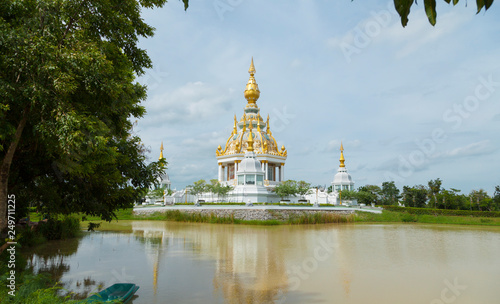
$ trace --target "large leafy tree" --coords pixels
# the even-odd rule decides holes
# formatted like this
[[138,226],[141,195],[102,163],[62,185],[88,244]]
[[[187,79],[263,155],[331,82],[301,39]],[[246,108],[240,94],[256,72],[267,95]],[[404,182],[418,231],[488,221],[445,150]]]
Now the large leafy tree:
[[358,199],[358,203],[368,205],[372,203],[379,204],[380,202],[381,193],[381,189],[379,186],[375,185],[366,185],[358,188],[357,199]]
[[428,192],[431,198],[430,202],[428,203],[432,204],[432,206],[436,207],[437,201],[437,194],[439,194],[441,190],[442,181],[438,178],[434,180],[430,180],[428,183]]
[[35,204],[49,211],[60,213],[80,211],[110,220],[117,208],[131,205],[156,179],[164,167],[163,160],[146,165],[145,150],[138,137],[133,135],[131,119],[143,116],[146,110],[139,104],[146,98],[146,88],[135,82],[134,78],[152,65],[145,51],[137,47],[138,37],[151,37],[154,29],[141,19],[141,8],[163,7],[166,0],[30,0],[22,1],[0,0],[0,229],[5,228],[7,194],[15,193],[17,205]]
[[382,198],[382,204],[387,205],[396,205],[396,204],[400,197],[399,192],[400,194],[400,190],[396,187],[394,180],[389,182],[383,182],[382,184],[381,193],[380,191]]
[[417,185],[412,187],[406,186],[403,187],[403,193],[402,193],[404,201],[406,206],[415,207],[421,208],[426,206],[427,194],[427,189],[422,185]]
[[[418,5],[417,0],[394,0],[394,4],[397,11],[401,18],[401,22],[404,28],[407,25],[411,7],[414,3]],[[424,8],[429,21],[432,25],[436,24],[437,15],[436,8],[436,0],[424,0]],[[488,10],[493,3],[494,0],[476,0],[477,8],[477,14],[483,9]],[[453,6],[454,5],[458,4],[459,0],[453,0]],[[452,1],[450,0],[443,0],[447,3],[450,4]]]

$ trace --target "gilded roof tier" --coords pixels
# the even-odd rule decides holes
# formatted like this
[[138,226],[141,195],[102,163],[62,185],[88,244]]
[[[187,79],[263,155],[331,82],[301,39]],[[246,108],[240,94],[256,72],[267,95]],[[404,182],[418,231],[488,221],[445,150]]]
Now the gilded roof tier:
[[[235,154],[244,154],[248,148],[248,139],[253,138],[253,151],[257,154],[264,154],[281,156],[286,157],[288,153],[283,145],[280,150],[276,141],[272,134],[268,116],[265,122],[260,114],[260,110],[255,102],[260,96],[260,92],[254,76],[255,68],[252,60],[249,71],[250,77],[245,90],[244,95],[247,100],[247,104],[243,114],[239,121],[234,116],[234,124],[232,133],[227,140],[224,149],[220,145],[216,151],[216,156],[230,155]],[[250,138],[250,132],[252,132],[252,136]]]

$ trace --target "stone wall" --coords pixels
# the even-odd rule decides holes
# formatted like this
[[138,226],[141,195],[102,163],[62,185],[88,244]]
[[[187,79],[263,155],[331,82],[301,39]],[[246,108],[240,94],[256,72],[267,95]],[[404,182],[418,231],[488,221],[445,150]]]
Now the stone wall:
[[349,215],[355,212],[354,211],[348,210],[295,210],[285,209],[283,210],[275,209],[207,209],[203,208],[197,209],[180,209],[158,208],[160,209],[134,210],[134,213],[138,215],[145,215],[157,212],[163,212],[171,210],[179,210],[180,212],[191,213],[199,213],[206,215],[214,214],[218,217],[229,217],[234,216],[235,219],[246,220],[288,220],[291,216],[294,217],[304,214],[325,213],[329,213],[333,212],[340,215]]

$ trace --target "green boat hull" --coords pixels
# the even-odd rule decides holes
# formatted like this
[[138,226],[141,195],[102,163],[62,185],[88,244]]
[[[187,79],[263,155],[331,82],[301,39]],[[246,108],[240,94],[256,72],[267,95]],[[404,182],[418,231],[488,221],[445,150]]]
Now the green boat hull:
[[89,297],[80,303],[111,303],[115,302],[120,301],[124,303],[128,302],[139,288],[140,287],[136,285],[131,283],[117,283],[101,291],[100,292]]

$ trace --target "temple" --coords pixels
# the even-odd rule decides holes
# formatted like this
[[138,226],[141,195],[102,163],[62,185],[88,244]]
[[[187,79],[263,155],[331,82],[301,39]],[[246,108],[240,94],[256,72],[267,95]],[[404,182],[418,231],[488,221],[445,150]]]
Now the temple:
[[272,134],[269,121],[269,114],[265,122],[260,114],[260,110],[256,103],[260,96],[260,91],[254,76],[256,72],[252,58],[249,71],[250,76],[244,92],[244,96],[247,102],[241,117],[238,122],[235,114],[234,121],[233,130],[226,142],[224,149],[219,145],[216,151],[216,156],[218,163],[218,179],[222,184],[235,186],[237,185],[236,174],[239,168],[239,164],[245,159],[245,154],[249,149],[248,138],[253,137],[253,152],[256,158],[260,163],[264,172],[264,186],[268,187],[272,187],[285,180],[284,173],[284,167],[287,156],[287,152],[284,146],[279,149],[275,138]]
[[[273,190],[278,185],[286,179],[284,170],[287,157],[287,151],[284,146],[278,147],[277,141],[272,134],[269,115],[265,121],[261,115],[257,102],[260,96],[260,91],[255,78],[256,71],[252,57],[249,72],[250,76],[244,91],[244,96],[247,102],[239,120],[234,116],[233,129],[224,146],[219,145],[215,152],[218,165],[218,182],[224,186],[230,186],[231,190],[221,197],[212,193],[204,193],[193,195],[188,188],[178,191],[170,191],[170,180],[167,173],[161,177],[159,183],[171,194],[163,196],[163,204],[169,204],[193,202],[244,202],[248,204],[259,203],[275,203],[281,200]],[[333,179],[331,191],[318,187],[310,189],[308,193],[302,196],[292,196],[287,198],[288,203],[308,202],[315,205],[323,204],[344,205],[357,205],[356,200],[342,200],[342,191],[354,190],[354,183],[345,166],[344,149],[341,142],[340,149],[340,165]],[[163,142],[160,149],[160,159],[163,159]]]

